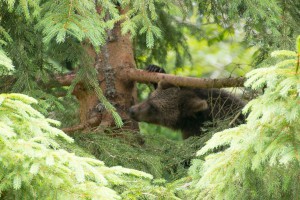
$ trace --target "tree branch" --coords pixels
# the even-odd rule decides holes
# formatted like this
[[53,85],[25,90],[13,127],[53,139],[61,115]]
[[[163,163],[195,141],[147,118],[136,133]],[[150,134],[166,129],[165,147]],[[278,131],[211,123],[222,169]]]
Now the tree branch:
[[159,81],[164,80],[168,82],[177,86],[189,87],[200,88],[214,88],[235,87],[243,87],[244,81],[245,83],[245,77],[231,78],[213,79],[205,78],[185,77],[167,74],[151,72],[143,71],[145,70],[129,69],[125,69],[120,72],[120,76],[124,79],[130,81],[135,81],[143,83],[158,83]]
[[[229,78],[213,79],[205,78],[185,77],[168,74],[149,72],[143,70],[133,69],[124,69],[119,72],[119,76],[123,79],[129,81],[136,81],[142,83],[157,83],[162,80],[164,80],[172,84],[179,86],[187,87],[202,88],[214,88],[237,87],[242,87],[245,81],[245,77]],[[75,78],[75,74],[65,74],[67,75],[57,76],[56,79],[61,85],[66,86],[71,85],[72,80]]]

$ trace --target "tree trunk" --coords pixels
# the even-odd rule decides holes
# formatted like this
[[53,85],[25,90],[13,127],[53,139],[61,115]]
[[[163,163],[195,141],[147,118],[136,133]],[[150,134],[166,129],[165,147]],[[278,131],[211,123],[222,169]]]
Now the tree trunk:
[[[137,98],[137,91],[134,82],[130,80],[122,79],[120,75],[120,69],[127,69],[127,70],[135,68],[135,64],[132,45],[129,34],[121,35],[121,30],[120,23],[117,23],[112,31],[108,31],[108,39],[106,44],[101,49],[99,53],[96,53],[93,47],[86,47],[88,53],[95,61],[94,66],[98,73],[98,82],[105,96],[114,107],[116,108],[124,123],[123,128],[127,128],[133,130],[138,128],[137,123],[131,120],[127,114],[129,107],[135,103]],[[73,93],[78,99],[80,106],[80,118],[81,124],[73,127],[64,129],[65,132],[71,132],[89,127],[93,127],[99,125],[105,127],[115,126],[113,117],[104,107],[99,101],[97,96],[94,90],[90,90],[83,86],[83,84],[77,84]],[[71,74],[64,77],[57,77],[59,82],[64,85],[70,85],[70,81],[75,77]]]

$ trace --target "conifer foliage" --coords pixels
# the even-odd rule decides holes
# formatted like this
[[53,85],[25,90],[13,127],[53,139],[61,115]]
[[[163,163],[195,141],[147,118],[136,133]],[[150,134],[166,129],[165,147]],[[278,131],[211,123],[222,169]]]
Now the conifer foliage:
[[8,58],[6,54],[1,50],[0,51],[0,69],[2,72],[3,75],[6,72],[11,71],[15,68],[14,67],[10,58]]
[[[122,195],[117,193],[114,189],[123,188],[118,190],[121,193],[131,193],[125,189],[129,187],[136,188],[137,194],[135,196],[142,195],[139,189],[141,190],[148,185],[149,192],[152,188],[148,182],[152,179],[151,175],[135,170],[119,167],[106,167],[102,161],[87,157],[79,157],[60,148],[57,142],[58,139],[71,143],[73,139],[66,135],[60,130],[51,125],[58,125],[57,121],[45,118],[41,113],[32,108],[30,104],[37,103],[36,99],[20,94],[0,94],[0,149],[1,153],[0,158],[0,195],[1,199],[120,199]],[[134,180],[135,184],[131,185],[127,183]]]
[[206,156],[205,161],[195,160],[191,172],[194,177],[192,196],[196,199],[299,199],[300,189],[299,181],[300,173],[300,126],[299,121],[300,105],[299,107],[300,97],[299,58],[300,48],[300,35],[297,39],[296,51],[275,51],[270,55],[275,58],[278,64],[265,68],[259,68],[248,73],[247,78],[246,86],[256,89],[264,89],[264,94],[249,102],[244,109],[244,113],[248,113],[247,123],[235,128],[216,133],[198,153],[198,155],[204,155],[212,151],[213,149],[223,145],[229,146],[226,150]]
[[[57,122],[46,118],[31,107],[36,103],[35,99],[17,93],[27,94],[39,100],[39,105],[43,104],[43,114],[58,116],[54,111],[60,110],[68,123],[72,117],[64,115],[66,110],[63,104],[65,100],[57,97],[65,94],[67,89],[70,94],[77,83],[83,81],[94,90],[106,108],[116,115],[116,111],[99,88],[98,72],[94,67],[94,58],[86,53],[86,47],[90,47],[98,53],[109,40],[115,24],[120,24],[122,33],[131,35],[137,64],[155,62],[165,64],[168,53],[172,49],[176,54],[176,66],[182,66],[185,58],[190,58],[186,37],[187,33],[198,38],[206,38],[211,42],[220,41],[238,25],[243,27],[246,35],[245,40],[250,46],[259,44],[262,51],[257,63],[262,63],[267,53],[276,48],[289,49],[292,44],[291,39],[300,33],[299,1],[289,0],[272,1],[264,0],[260,1],[220,0],[195,1],[191,0],[51,0],[45,1],[37,0],[0,0],[0,93],[0,97],[0,199],[130,199],[177,199],[176,195],[159,181],[157,185],[151,183],[152,176],[142,172],[119,167],[106,167],[103,162],[90,158],[79,157],[60,148],[57,140],[73,141],[60,130],[53,127]],[[244,112],[249,112],[247,124],[216,134],[198,154],[205,155],[218,146],[229,146],[226,150],[207,156],[205,162],[196,159],[190,172],[194,180],[190,194],[194,199],[299,199],[299,155],[300,151],[299,122],[300,101],[299,64],[300,42],[298,37],[296,52],[288,51],[276,51],[272,54],[277,64],[267,68],[260,68],[249,73],[247,86],[257,89],[264,88],[264,94],[248,104]],[[72,85],[68,88],[55,83],[54,76],[60,73],[69,72],[77,67],[77,73]],[[157,157],[144,156],[146,169],[149,163],[155,166],[149,170],[154,175],[164,174],[163,167],[158,167],[153,164],[168,157],[161,156],[163,151],[153,151]],[[165,162],[170,171],[179,174],[176,164],[186,153],[179,148],[173,148],[175,153],[169,153],[176,159]],[[220,25],[226,30],[222,34],[203,30],[211,23]],[[119,155],[124,165],[126,155],[123,149]],[[138,157],[126,166],[137,166]],[[101,159],[107,155],[109,160],[113,157],[110,149]],[[74,63],[70,70],[65,63]],[[167,146],[167,143],[161,142],[158,146]],[[171,148],[157,148],[167,151]],[[122,120],[116,120],[120,125]]]

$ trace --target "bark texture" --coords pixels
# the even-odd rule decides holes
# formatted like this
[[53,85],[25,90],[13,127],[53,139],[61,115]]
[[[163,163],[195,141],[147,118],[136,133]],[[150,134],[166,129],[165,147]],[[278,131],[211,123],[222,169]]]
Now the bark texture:
[[[116,23],[114,29],[108,32],[108,36],[107,43],[101,49],[100,53],[96,53],[93,47],[86,47],[87,52],[91,58],[94,58],[94,66],[98,73],[98,82],[105,96],[117,110],[124,123],[124,128],[134,129],[138,128],[137,123],[131,120],[126,112],[135,102],[137,97],[137,93],[135,85],[133,81],[126,79],[122,79],[120,75],[120,69],[124,69],[135,68],[135,64],[132,45],[129,35],[121,35],[121,30],[120,23]],[[80,106],[80,118],[81,124],[76,126],[65,129],[66,132],[71,132],[97,126],[99,125],[105,127],[115,126],[114,121],[112,116],[99,101],[95,91],[87,88],[82,84],[80,83],[76,85],[73,93],[78,99]],[[69,74],[67,75],[58,77],[57,80],[63,85],[70,85],[74,78],[74,74]]]
[[[109,42],[101,49],[101,53],[97,57],[96,64],[96,68],[99,73],[98,80],[104,80],[100,82],[101,89],[106,92],[104,92],[107,99],[116,107],[119,114],[125,123],[125,127],[137,128],[137,124],[130,119],[127,113],[128,108],[135,103],[137,98],[137,93],[136,88],[134,82],[130,80],[122,79],[120,75],[121,69],[135,69],[135,64],[133,50],[131,42],[129,35],[121,35],[121,28],[119,22],[112,31],[108,34],[109,38]],[[108,112],[104,112],[102,119],[101,124],[110,126],[115,123],[112,117]]]

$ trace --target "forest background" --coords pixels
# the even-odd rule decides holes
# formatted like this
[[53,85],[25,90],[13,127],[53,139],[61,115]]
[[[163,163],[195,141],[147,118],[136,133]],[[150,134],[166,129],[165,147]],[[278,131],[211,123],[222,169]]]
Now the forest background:
[[[300,20],[299,3],[292,0],[270,1],[197,1],[179,0],[165,1],[155,0],[91,1],[87,0],[53,1],[20,1],[8,0],[0,2],[0,65],[1,69],[0,86],[0,126],[1,130],[0,185],[1,197],[8,200],[23,197],[39,199],[43,198],[114,199],[185,199],[189,198],[254,199],[284,199],[297,198],[300,186],[296,183],[299,176],[299,137],[297,125],[298,113],[298,91],[299,41],[295,41],[300,32],[298,24]],[[179,133],[160,127],[141,123],[138,132],[135,122],[128,121],[125,111],[117,108],[130,105],[113,96],[119,93],[117,79],[111,79],[114,70],[121,66],[142,68],[151,63],[161,66],[169,73],[178,75],[212,78],[245,76],[249,72],[246,87],[242,91],[232,87],[228,90],[244,96],[247,101],[254,98],[247,107],[250,112],[247,125],[213,134],[225,128],[221,125],[211,131],[208,127],[206,136],[192,138],[182,141]],[[145,99],[153,87],[140,83],[137,87],[139,100]],[[212,153],[213,149],[226,145],[231,147],[219,154]],[[61,121],[61,126],[71,137],[51,125],[59,123],[55,120]],[[287,51],[275,52],[273,56],[283,56],[285,60],[270,57],[270,53],[281,48]],[[266,124],[275,123],[274,130],[267,130]],[[280,129],[287,133],[281,137],[282,144],[276,140],[281,134]],[[130,86],[130,97],[135,95],[135,86]],[[286,176],[277,176],[289,166]],[[122,41],[117,49],[113,48],[115,41]],[[255,105],[264,105],[270,109],[263,112],[263,108]],[[260,130],[257,134],[243,135],[243,133],[257,133],[253,130]],[[274,118],[279,113],[285,120]],[[203,148],[204,144],[213,135],[211,141]],[[226,169],[227,175],[222,174],[221,168]],[[103,112],[99,123],[98,112]],[[72,77],[70,84],[61,84],[67,81]],[[202,148],[197,159],[195,153]],[[221,137],[225,132],[229,138]],[[259,91],[253,93],[250,87]],[[252,69],[265,69],[258,72]]]

